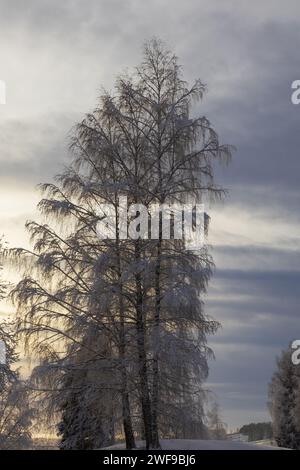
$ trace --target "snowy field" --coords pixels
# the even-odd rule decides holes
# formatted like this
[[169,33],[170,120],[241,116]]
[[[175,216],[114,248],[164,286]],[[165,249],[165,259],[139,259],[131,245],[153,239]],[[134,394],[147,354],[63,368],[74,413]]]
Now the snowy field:
[[[179,440],[175,439],[165,440],[163,439],[160,441],[162,450],[281,450],[280,448],[272,446],[265,446],[259,445],[252,443],[247,443],[235,441],[227,440]],[[120,450],[124,449],[124,444],[120,443],[106,448],[108,450]],[[143,448],[143,441],[137,441],[137,445],[139,448]]]

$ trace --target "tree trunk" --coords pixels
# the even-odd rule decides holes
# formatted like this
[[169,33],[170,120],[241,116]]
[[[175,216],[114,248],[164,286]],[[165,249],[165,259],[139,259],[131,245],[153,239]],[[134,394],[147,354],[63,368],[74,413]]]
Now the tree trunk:
[[[148,378],[147,361],[145,343],[145,330],[143,306],[143,298],[141,276],[138,272],[135,276],[136,286],[136,310],[137,318],[136,316],[137,338],[138,360],[138,364],[140,387],[142,411],[145,432],[146,448],[148,449],[153,447],[152,430],[152,421],[151,406],[149,390]],[[135,256],[137,263],[140,261],[140,252],[139,239],[135,246]]]
[[121,362],[122,392],[122,405],[123,423],[126,446],[126,449],[131,449],[136,447],[132,423],[130,408],[130,403],[128,389],[128,380],[125,359],[126,361],[126,336],[124,312],[123,286],[121,278],[122,274],[121,264],[119,232],[119,215],[117,210],[116,213],[116,225],[117,229],[116,234],[117,256],[117,265],[119,288],[119,299],[120,321],[120,342],[119,351]]
[[159,361],[160,339],[160,313],[161,291],[160,282],[161,260],[161,237],[158,242],[157,253],[157,257],[155,273],[155,304],[154,325],[155,347],[154,355],[153,360],[153,378],[152,401],[152,428],[153,448],[160,448],[159,438],[158,423],[158,413],[159,391]]
[[122,396],[122,403],[123,421],[124,433],[125,435],[126,449],[132,449],[136,447],[135,442],[134,434],[133,432],[131,416],[130,409],[129,397],[128,393],[124,390],[123,389]]

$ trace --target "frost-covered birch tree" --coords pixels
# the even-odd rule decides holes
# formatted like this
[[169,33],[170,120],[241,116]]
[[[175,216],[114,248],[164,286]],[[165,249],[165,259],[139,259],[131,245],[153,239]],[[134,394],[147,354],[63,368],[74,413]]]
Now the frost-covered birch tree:
[[[206,245],[195,252],[185,250],[184,240],[164,237],[160,222],[156,237],[149,238],[148,228],[139,223],[139,209],[130,215],[130,222],[136,229],[134,237],[124,237],[119,214],[120,197],[127,197],[128,207],[132,204],[183,204],[191,198],[196,202],[202,202],[205,194],[213,199],[224,195],[224,191],[214,183],[214,163],[229,161],[231,148],[220,144],[216,133],[207,118],[191,116],[191,106],[202,98],[205,88],[199,79],[190,88],[182,77],[182,71],[175,56],[157,39],[145,44],[143,63],[131,74],[118,77],[113,95],[104,91],[96,108],[74,128],[71,146],[73,161],[63,174],[57,177],[56,184],[45,184],[41,186],[45,195],[39,205],[40,210],[47,219],[47,224],[29,222],[27,226],[33,241],[33,251],[17,249],[10,252],[18,263],[27,261],[27,272],[12,293],[17,309],[20,329],[30,350],[38,354],[51,373],[55,370],[59,377],[58,389],[65,397],[62,411],[69,409],[67,386],[72,368],[84,368],[82,387],[89,381],[91,403],[101,403],[97,399],[105,388],[109,391],[102,403],[101,420],[114,409],[116,423],[121,416],[127,448],[134,448],[141,422],[147,448],[159,448],[159,435],[175,425],[175,420],[182,416],[177,428],[188,426],[186,408],[191,401],[197,409],[201,426],[203,390],[202,383],[208,373],[207,358],[212,353],[207,345],[206,336],[215,332],[218,325],[204,314],[203,297],[214,266]],[[95,227],[101,218],[103,204],[110,204],[114,232],[107,238],[100,238]],[[68,411],[64,416],[64,429],[69,428],[66,419],[73,419]],[[92,414],[91,407],[86,405],[86,414]]]

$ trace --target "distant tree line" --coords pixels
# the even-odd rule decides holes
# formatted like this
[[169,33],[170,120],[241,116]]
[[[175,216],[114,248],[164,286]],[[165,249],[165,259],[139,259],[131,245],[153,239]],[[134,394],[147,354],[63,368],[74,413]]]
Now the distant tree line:
[[245,425],[244,425],[240,428],[238,432],[248,436],[249,441],[254,441],[268,439],[272,439],[273,435],[272,423],[270,422],[263,422],[259,423],[252,423]]

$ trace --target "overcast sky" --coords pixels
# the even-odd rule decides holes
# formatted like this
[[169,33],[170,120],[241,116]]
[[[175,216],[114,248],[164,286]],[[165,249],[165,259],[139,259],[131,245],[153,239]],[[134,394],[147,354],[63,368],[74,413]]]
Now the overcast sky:
[[5,80],[7,89],[7,105],[0,105],[0,215],[1,231],[12,246],[28,244],[24,228],[25,220],[36,216],[35,207],[39,196],[34,186],[42,181],[49,181],[68,160],[67,135],[73,124],[94,107],[102,85],[112,91],[115,75],[140,62],[142,43],[155,35],[166,41],[179,57],[189,81],[199,77],[208,85],[208,92],[198,110],[212,121],[223,143],[234,144],[237,148],[232,164],[218,171],[218,181],[230,190],[227,202],[210,210],[212,218],[210,240],[217,269],[207,297],[207,312],[222,323],[222,330],[209,342],[215,351],[216,361],[212,363],[209,384],[222,406],[224,419],[231,429],[247,422],[268,420],[267,401],[267,385],[275,366],[275,358],[290,341],[300,336],[299,308],[300,298],[300,195],[299,190],[300,168],[300,107],[291,104],[291,83],[300,77],[300,4],[298,0],[246,0],[186,0],[178,4],[170,0],[26,0],[0,0],[0,80]]

